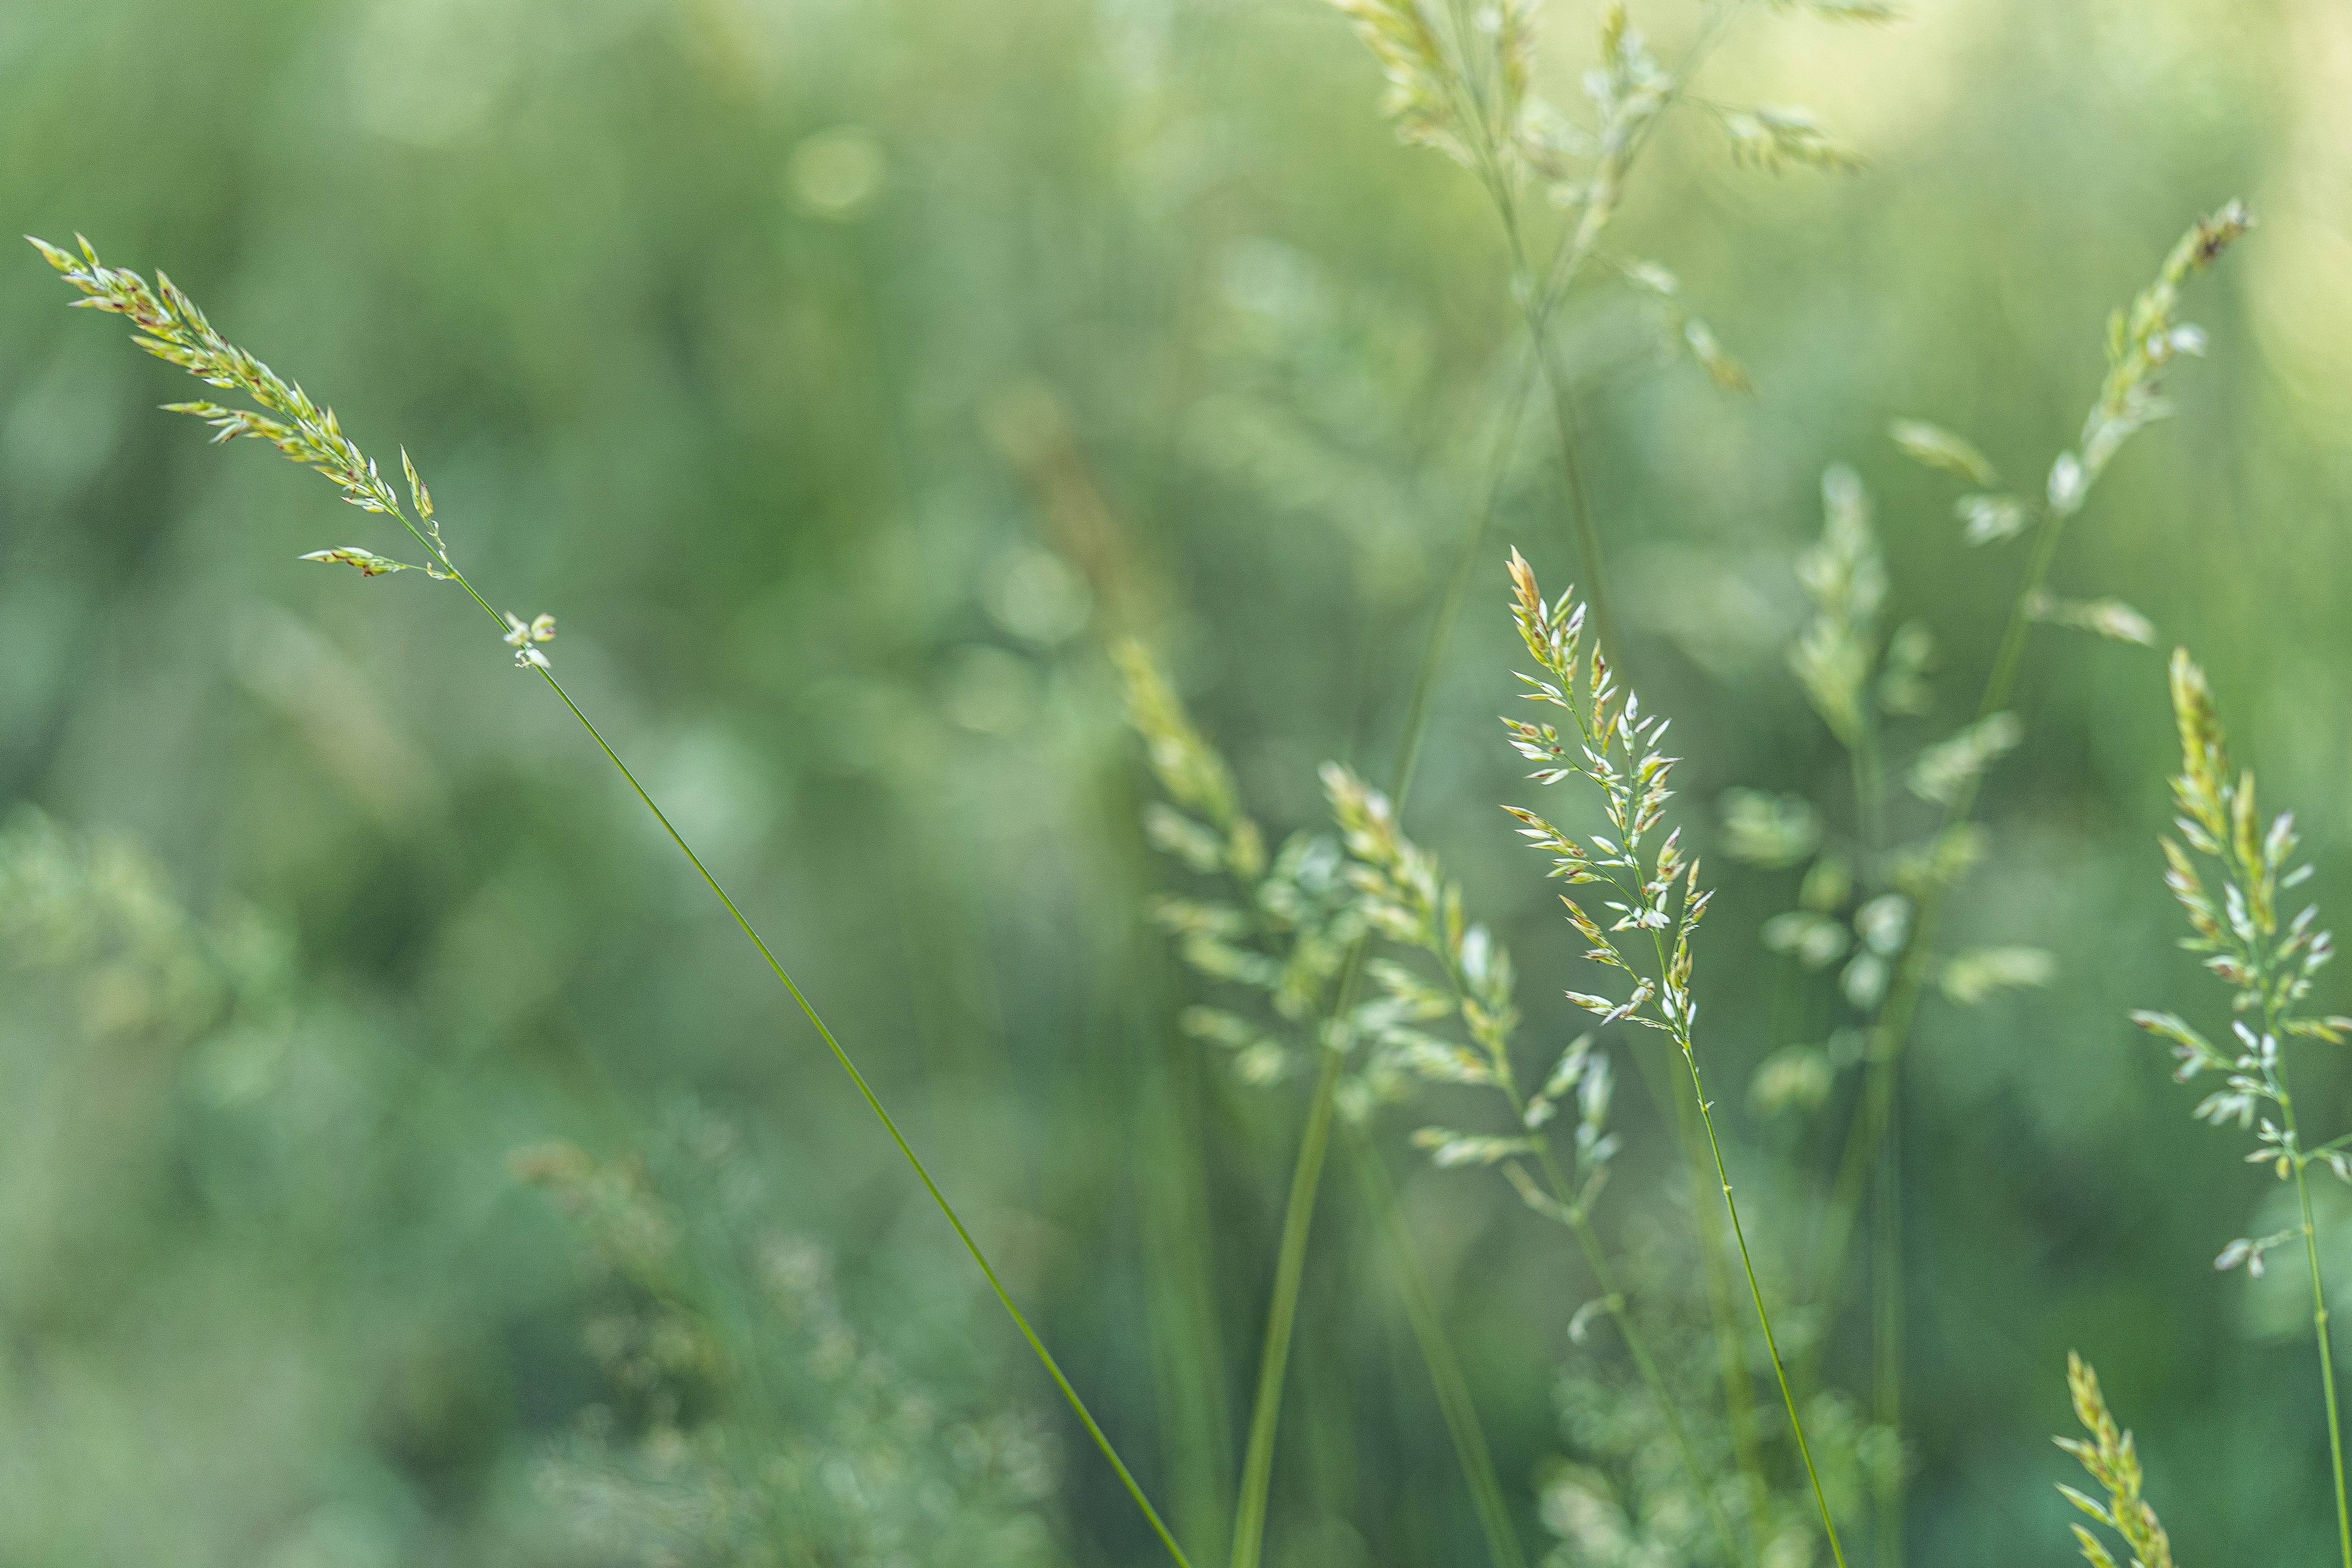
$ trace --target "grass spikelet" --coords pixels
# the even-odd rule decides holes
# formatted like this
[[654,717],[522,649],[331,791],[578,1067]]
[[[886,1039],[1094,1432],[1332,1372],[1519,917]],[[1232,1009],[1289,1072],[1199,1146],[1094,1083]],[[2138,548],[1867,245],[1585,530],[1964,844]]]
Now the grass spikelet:
[[[2095,1371],[2075,1353],[2069,1352],[2067,1382],[2075,1415],[2091,1436],[2089,1440],[2056,1436],[2054,1443],[2079,1460],[2106,1495],[2104,1502],[2063,1483],[2057,1489],[2079,1510],[2122,1537],[2135,1568],[2175,1568],[2168,1539],[2154,1510],[2142,1495],[2143,1473],[2130,1432],[2120,1430],[2104,1399]],[[2105,1544],[2091,1530],[2078,1523],[2072,1526],[2084,1559],[2095,1568],[2118,1568]]]
[[1757,106],[1744,110],[1719,110],[1717,117],[1728,138],[1734,163],[1774,174],[1793,164],[1839,172],[1853,172],[1862,167],[1863,159],[1836,143],[1809,110],[1797,107]]
[[342,433],[331,408],[321,409],[297,384],[286,381],[250,353],[221,338],[194,302],[159,271],[153,288],[137,272],[105,267],[86,237],[77,236],[79,256],[30,236],[26,238],[83,298],[76,305],[125,316],[135,329],[136,345],[215,387],[243,392],[278,418],[202,401],[167,405],[167,410],[199,417],[215,429],[216,444],[242,436],[267,440],[289,458],[312,468],[333,481],[350,502],[370,511],[401,514],[398,500],[373,464]]
[[1193,1006],[1181,1019],[1187,1034],[1229,1050],[1236,1075],[1252,1085],[1271,1085],[1317,1063],[1326,1048],[1348,1058],[1358,1095],[1374,1095],[1346,1032],[1330,1026],[1336,986],[1363,922],[1340,876],[1341,852],[1327,835],[1295,834],[1268,858],[1257,823],[1241,812],[1227,763],[1200,731],[1160,671],[1139,644],[1129,642],[1114,651],[1126,684],[1130,721],[1144,740],[1168,801],[1147,806],[1143,822],[1152,845],[1211,883],[1204,896],[1162,896],[1150,905],[1153,920],[1171,933],[1187,964],[1209,982],[1260,994],[1273,1022],[1222,1007]]
[[2064,457],[2053,470],[2051,498],[2053,510],[2071,510],[2128,437],[2172,412],[2161,392],[2160,374],[2181,355],[2202,355],[2207,342],[2203,329],[2179,321],[2179,290],[2192,275],[2207,269],[2254,226],[2252,216],[2242,202],[2232,201],[2193,226],[2178,242],[2151,284],[2110,321],[2106,348],[2109,369],[2098,401],[2086,419],[2081,443],[2080,481],[2060,478],[2067,464]]
[[[400,456],[415,513],[405,510],[392,483],[341,428],[336,415],[250,353],[222,336],[193,300],[159,270],[152,287],[137,272],[105,266],[87,238],[77,236],[79,255],[29,236],[28,241],[83,297],[74,304],[125,317],[134,328],[133,343],[215,387],[245,394],[259,409],[194,401],[165,405],[165,410],[198,417],[214,429],[215,445],[241,437],[265,440],[283,456],[327,477],[352,506],[396,520],[428,554],[423,569],[433,578],[457,582],[502,629],[502,639],[518,649],[517,663],[546,671],[549,660],[537,646],[553,637],[553,617],[541,615],[530,621],[494,610],[457,569],[446,548],[425,487],[404,448]],[[306,552],[300,560],[353,565],[368,577],[416,568],[355,545]]]
[[1869,500],[1853,469],[1838,465],[1826,472],[1822,487],[1825,524],[1820,542],[1798,557],[1797,575],[1817,609],[1790,650],[1790,660],[1814,707],[1842,742],[1851,748],[1861,743],[1869,721],[1870,682],[1878,657],[1878,618],[1887,588],[1885,568],[1871,521]]
[[1999,483],[1999,474],[1988,458],[1968,439],[1926,421],[1899,419],[1890,424],[1887,433],[1901,451],[1913,460],[1953,475],[1982,489]]
[[1408,144],[1432,146],[1474,170],[1498,149],[1541,164],[1552,161],[1544,129],[1555,116],[1529,90],[1534,0],[1508,0],[1486,7],[1477,22],[1465,29],[1444,19],[1444,7],[1418,0],[1331,0],[1379,62],[1389,85],[1381,110],[1395,122],[1399,139]]

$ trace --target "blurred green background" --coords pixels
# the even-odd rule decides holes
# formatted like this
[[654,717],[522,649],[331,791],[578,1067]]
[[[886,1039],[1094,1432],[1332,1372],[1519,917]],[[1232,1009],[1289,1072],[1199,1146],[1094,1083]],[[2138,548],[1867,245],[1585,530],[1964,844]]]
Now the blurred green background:
[[[20,0],[0,11],[0,195],[12,231],[87,235],[116,266],[163,268],[385,461],[404,442],[433,484],[452,551],[500,605],[562,624],[552,652],[571,686],[795,969],[955,1195],[1181,1534],[1213,1561],[1225,1529],[1302,1084],[1254,1090],[1174,1026],[1202,990],[1141,916],[1171,876],[1136,814],[1150,792],[1125,724],[1107,639],[1138,631],[1163,650],[1254,808],[1286,831],[1320,820],[1315,763],[1385,769],[1465,510],[1479,494],[1517,331],[1495,226],[1472,182],[1431,153],[1398,148],[1376,110],[1378,73],[1339,16],[1310,0]],[[777,1518],[864,1518],[777,1561],[1146,1563],[1157,1549],[837,1070],[690,874],[537,681],[510,669],[476,612],[418,578],[358,579],[298,563],[332,544],[385,544],[312,477],[152,411],[191,394],[68,296],[29,249],[0,269],[0,1563],[375,1568],[376,1564],[761,1562],[719,1547],[770,1494]],[[1948,488],[1885,439],[1890,416],[1969,433],[2003,467],[2038,475],[2096,394],[2105,318],[2197,215],[2242,195],[2262,227],[2189,300],[2212,349],[2173,378],[2180,415],[2119,460],[2059,564],[2061,590],[2115,595],[2211,668],[2239,749],[2307,835],[2324,900],[2352,879],[2352,15],[2332,0],[1921,0],[1897,26],[1834,29],[1766,6],[1710,64],[1702,90],[1727,101],[1802,102],[1869,165],[1854,176],[1736,170],[1698,117],[1672,121],[1636,178],[1615,247],[1656,258],[1748,367],[1751,399],[1724,396],[1686,363],[1659,363],[1637,307],[1605,288],[1564,320],[1598,512],[1644,698],[1677,716],[1683,806],[1706,844],[1726,788],[1753,785],[1839,800],[1844,764],[1787,672],[1802,603],[1790,559],[1820,528],[1819,474],[1848,460],[1880,499],[1895,617],[1927,622],[1940,648],[1938,706],[1923,732],[1969,716],[2018,567],[2017,549],[1969,550]],[[2282,1194],[2123,1021],[2157,1005],[2210,1018],[2151,839],[2173,756],[2160,653],[2045,627],[2020,703],[2026,747],[1994,774],[1991,854],[1954,911],[1953,932],[2049,948],[2058,984],[1967,1012],[1931,1002],[1910,1065],[1905,1147],[1912,1561],[1921,1566],[2064,1562],[2062,1370],[2070,1345],[2098,1363],[2183,1559],[2316,1561],[2332,1540],[2321,1416],[2295,1272],[2215,1275]],[[1310,1273],[1276,1491],[1270,1562],[1373,1564],[1481,1560],[1466,1495],[1353,1189],[1335,1172]],[[1533,428],[1446,664],[1410,825],[1498,925],[1523,972],[1529,1037],[1562,1039],[1574,934],[1492,805],[1525,794],[1492,718],[1510,692],[1502,539],[1563,587],[1574,574],[1559,485]],[[1536,1479],[1574,1451],[1552,1389],[1615,1349],[1570,1342],[1589,1283],[1501,1184],[1382,1145],[1443,1299],[1531,1551],[1546,1542]],[[1723,891],[1699,981],[1733,1158],[1785,1256],[1806,1234],[1842,1122],[1759,1116],[1741,1086],[1836,1006],[1756,930],[1794,879],[1713,859]],[[1682,1185],[1644,1102],[1607,1223],[1634,1248],[1685,1223]],[[676,1420],[719,1436],[668,1480],[624,1473],[627,1434]],[[1591,55],[1594,7],[1546,10],[1545,84],[1564,105]],[[517,1149],[568,1140],[604,1172],[556,1194],[517,1180]],[[663,1350],[663,1300],[692,1300],[733,1348]],[[2323,1238],[2352,1307],[2352,1201],[2330,1181]],[[2352,1079],[2308,1068],[2306,1117],[2342,1129]],[[1683,0],[1636,8],[1663,51],[1702,13]],[[626,1239],[664,1235],[677,1278],[648,1284]],[[782,1307],[740,1286],[749,1269],[793,1281]]]

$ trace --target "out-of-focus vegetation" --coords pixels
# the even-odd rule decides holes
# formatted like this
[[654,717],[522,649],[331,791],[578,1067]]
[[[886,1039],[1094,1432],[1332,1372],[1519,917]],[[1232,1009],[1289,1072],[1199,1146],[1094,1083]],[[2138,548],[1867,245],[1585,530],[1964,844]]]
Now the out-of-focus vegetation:
[[[1159,649],[1274,839],[1328,822],[1317,763],[1378,774],[1393,751],[1523,331],[1484,197],[1444,159],[1397,147],[1345,21],[1309,0],[24,0],[0,15],[0,198],[18,227],[161,264],[373,449],[417,454],[467,574],[513,607],[562,616],[568,680],[858,1052],[1128,1457],[1198,1555],[1226,1531],[1305,1079],[1250,1085],[1178,1026],[1199,984],[1145,917],[1171,877],[1137,826],[1150,788],[1108,658],[1137,633]],[[186,381],[63,308],[56,278],[31,252],[0,268],[0,1556],[7,1562],[370,1568],[408,1563],[1150,1562],[1158,1548],[757,959],[561,709],[420,578],[364,584],[292,558],[360,520],[289,465],[215,451],[153,408]],[[1852,1074],[1821,1087],[1839,994],[1769,949],[1798,874],[1729,862],[1718,817],[1769,836],[1772,801],[1842,799],[1848,765],[1784,650],[1811,611],[1794,559],[1822,530],[1820,475],[1843,461],[1876,498],[1885,623],[1932,634],[1938,734],[1974,717],[2017,569],[1885,437],[1895,416],[1931,418],[2034,476],[2098,394],[2107,313],[2199,215],[2242,195],[2263,226],[2196,289],[2210,357],[2172,380],[2177,417],[2117,458],[2069,531],[2055,590],[2126,602],[2197,653],[2326,893],[2352,873],[2352,21],[2327,0],[1926,4],[1884,27],[1839,28],[1754,6],[1699,88],[1724,101],[1805,103],[1868,163],[1851,174],[1736,168],[1704,116],[1664,121],[1616,241],[1669,260],[1754,395],[1664,363],[1638,301],[1603,289],[1574,298],[1558,324],[1576,369],[1594,511],[1643,700],[1675,715],[1680,801],[1717,905],[1698,971],[1710,1085],[1769,1289],[1790,1292],[1836,1158]],[[2152,841],[2177,756],[2160,651],[2048,626],[2015,703],[2027,741],[1987,777],[1988,856],[1945,916],[1950,935],[2052,955],[2048,984],[1923,1007],[1902,1100],[1909,1560],[1920,1565],[2061,1561],[2066,1351],[2079,1348],[2136,1431],[2171,1540],[2186,1562],[2319,1560],[2335,1538],[2306,1285],[2297,1268],[2215,1273],[2228,1239],[2293,1224],[2237,1131],[2189,1123],[2162,1052],[2124,1016],[2204,1005]],[[1656,1417],[1613,1342],[1571,1331],[1591,1277],[1502,1184],[1429,1169],[1399,1138],[1380,1145],[1523,1536],[1540,1551],[1661,1479]],[[1277,1565],[1471,1561],[1481,1549],[1465,1484],[1359,1188],[1333,1180],[1309,1257],[1266,1558]],[[1507,539],[1563,583],[1577,570],[1560,487],[1534,420],[1442,671],[1408,829],[1436,851],[1519,967],[1522,1038],[1555,1052],[1580,1028],[1581,943],[1493,805],[1528,789],[1493,721],[1523,658],[1496,609]],[[1625,1091],[1607,1223],[1675,1364],[1711,1354],[1682,1285],[1694,1271],[1687,1183],[1654,1107]],[[1590,62],[1594,16],[1560,0],[1542,12],[1544,90],[1562,102]],[[2352,1281],[2352,1194],[2315,1168],[2329,1278]],[[2347,1079],[2325,1055],[2297,1060],[2297,1104],[2342,1123]],[[1663,50],[1705,14],[1668,0],[1636,12]],[[1827,1339],[1825,1375],[1859,1390],[1859,1352]]]

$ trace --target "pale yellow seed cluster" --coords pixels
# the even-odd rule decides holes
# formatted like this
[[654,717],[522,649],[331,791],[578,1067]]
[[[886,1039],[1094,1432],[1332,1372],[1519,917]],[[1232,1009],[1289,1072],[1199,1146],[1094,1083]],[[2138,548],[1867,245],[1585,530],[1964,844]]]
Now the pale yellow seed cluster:
[[[2075,1415],[2091,1435],[2090,1441],[2062,1437],[2053,1440],[2080,1461],[2107,1495],[2104,1502],[2063,1483],[2058,1489],[2077,1509],[2122,1535],[2136,1568],[2174,1568],[2168,1539],[2155,1512],[2142,1496],[2143,1474],[2130,1432],[2120,1430],[2105,1402],[2095,1371],[2075,1353],[2069,1352],[2068,1384]],[[2096,1568],[2118,1568],[2105,1544],[2090,1530],[2079,1524],[2072,1526],[2084,1558]]]
[[[152,287],[136,271],[105,267],[87,239],[78,236],[79,255],[30,236],[27,239],[83,297],[76,305],[124,316],[134,325],[136,345],[215,387],[245,393],[259,410],[199,401],[166,405],[167,410],[198,417],[214,428],[215,444],[241,437],[265,440],[285,457],[325,475],[354,507],[396,519],[428,553],[421,569],[434,578],[466,584],[446,550],[429,492],[404,448],[400,455],[414,517],[376,466],[343,432],[333,410],[320,405],[247,351],[221,336],[193,300],[159,271]],[[527,621],[509,613],[504,640],[517,650],[517,665],[546,671],[550,663],[542,647],[555,636],[553,616],[542,614]],[[351,565],[368,577],[420,568],[362,547],[340,546],[304,553],[299,560]]]

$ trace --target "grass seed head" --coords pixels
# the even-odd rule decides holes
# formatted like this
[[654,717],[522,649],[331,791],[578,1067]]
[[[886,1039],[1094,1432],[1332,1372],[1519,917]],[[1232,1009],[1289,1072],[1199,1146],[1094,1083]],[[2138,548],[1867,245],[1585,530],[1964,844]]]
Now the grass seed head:
[[[338,416],[248,352],[221,336],[196,304],[159,270],[152,287],[135,271],[105,267],[86,237],[77,236],[79,254],[28,236],[29,242],[84,297],[73,303],[130,319],[136,345],[214,387],[242,393],[257,407],[244,407],[198,400],[164,405],[166,410],[198,418],[214,429],[215,445],[242,437],[266,441],[283,456],[329,478],[350,504],[396,520],[427,553],[421,569],[436,580],[455,580],[473,592],[450,558],[425,485],[404,447],[400,454],[414,517],[377,466],[342,432]],[[527,623],[509,615],[505,640],[517,649],[518,665],[547,671],[551,663],[541,647],[553,637],[553,617],[542,615]],[[418,568],[354,545],[308,552],[300,559],[355,566],[367,577]]]
[[[2075,1353],[2069,1352],[2068,1384],[2075,1415],[2090,1434],[2089,1440],[2055,1437],[2057,1445],[2078,1459],[2106,1496],[2104,1501],[2063,1484],[2058,1489],[2079,1510],[2124,1538],[2137,1568],[2174,1568],[2168,1539],[2153,1509],[2142,1498],[2143,1472],[2129,1432],[2121,1430],[2105,1403],[2095,1371]],[[2073,1527],[2084,1558],[2097,1568],[2116,1568],[2115,1561],[2099,1537],[2080,1524]]]

